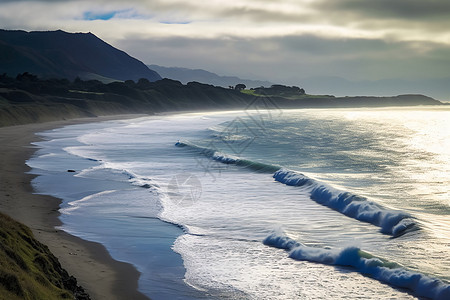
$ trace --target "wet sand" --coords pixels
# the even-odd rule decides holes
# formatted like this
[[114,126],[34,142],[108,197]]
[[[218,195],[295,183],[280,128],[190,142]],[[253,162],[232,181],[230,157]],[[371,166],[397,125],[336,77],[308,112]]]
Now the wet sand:
[[67,125],[137,117],[143,115],[123,115],[117,116],[77,119],[72,120],[4,127],[0,127],[0,211],[29,226],[37,239],[48,246],[51,251],[60,261],[62,265],[69,273],[77,278],[78,282],[90,295],[92,299],[149,299],[137,290],[139,273],[131,264],[115,261],[101,244],[83,240],[54,228],[61,224],[58,211],[61,200],[53,197],[33,194],[33,190],[30,182],[36,175],[26,174],[31,169],[24,163],[38,149],[29,143],[41,140],[34,133]]

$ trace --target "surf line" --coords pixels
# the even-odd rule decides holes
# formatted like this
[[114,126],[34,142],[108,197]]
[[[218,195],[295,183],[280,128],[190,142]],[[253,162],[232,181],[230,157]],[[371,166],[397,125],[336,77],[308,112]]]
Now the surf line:
[[337,211],[351,218],[372,224],[380,228],[381,233],[390,235],[394,237],[399,237],[409,231],[418,229],[416,222],[412,216],[404,212],[385,208],[378,204],[363,197],[347,191],[341,191],[329,185],[311,178],[301,173],[278,166],[253,161],[225,154],[216,150],[196,145],[186,141],[176,141],[175,146],[188,148],[210,159],[226,164],[231,164],[243,167],[258,172],[271,174],[275,181],[291,186],[302,187],[309,191],[311,199],[320,204]]

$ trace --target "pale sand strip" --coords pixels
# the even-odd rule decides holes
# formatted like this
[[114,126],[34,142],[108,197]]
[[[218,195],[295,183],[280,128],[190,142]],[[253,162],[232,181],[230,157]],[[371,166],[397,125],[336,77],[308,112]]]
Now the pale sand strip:
[[113,260],[101,244],[86,241],[59,230],[55,230],[55,226],[60,225],[58,209],[61,201],[50,196],[34,195],[30,182],[35,176],[26,173],[30,169],[24,163],[37,149],[29,144],[40,139],[34,133],[73,124],[85,123],[117,119],[123,119],[143,116],[141,115],[125,115],[119,116],[91,118],[23,125],[0,128],[0,211],[29,226],[38,240],[47,245],[68,272],[76,277],[78,281],[94,299],[149,299],[136,290],[139,273],[132,265]]

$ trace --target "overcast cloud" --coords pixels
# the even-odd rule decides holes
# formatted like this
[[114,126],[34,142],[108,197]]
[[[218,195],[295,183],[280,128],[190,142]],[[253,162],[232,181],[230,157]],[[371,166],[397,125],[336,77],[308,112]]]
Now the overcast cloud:
[[206,69],[224,75],[235,75],[300,85],[303,78],[319,76],[335,76],[353,80],[378,80],[396,78],[414,81],[437,78],[450,78],[450,2],[446,0],[421,1],[417,0],[250,0],[210,1],[186,0],[99,0],[95,1],[73,0],[0,0],[0,25],[6,29],[43,30],[62,29],[71,32],[91,32],[108,42],[149,64]]

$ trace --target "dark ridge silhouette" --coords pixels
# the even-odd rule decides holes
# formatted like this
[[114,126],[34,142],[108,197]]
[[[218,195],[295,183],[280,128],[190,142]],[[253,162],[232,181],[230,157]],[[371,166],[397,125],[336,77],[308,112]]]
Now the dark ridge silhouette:
[[211,72],[201,69],[194,69],[175,67],[167,67],[156,65],[148,65],[148,67],[154,70],[163,77],[169,78],[174,80],[178,80],[184,84],[194,81],[212,85],[216,86],[227,87],[234,86],[241,83],[246,85],[248,88],[273,85],[273,83],[267,81],[244,79],[234,76],[221,76]]
[[271,95],[258,95],[255,90],[238,90],[213,86],[196,82],[190,82],[185,85],[178,81],[167,79],[151,82],[147,79],[143,78],[137,81],[129,80],[105,84],[97,80],[83,80],[76,78],[73,82],[66,79],[42,79],[32,74],[24,73],[13,78],[6,75],[0,75],[0,126],[6,126],[36,122],[42,122],[70,118],[129,113],[146,113],[151,114],[161,112],[188,110],[267,109],[357,107],[401,106],[418,105],[443,105],[438,101],[422,95],[403,95],[392,97],[343,97],[304,95],[299,87],[285,87],[281,89],[284,95],[286,89],[297,94],[291,97],[279,96],[278,90],[280,86],[257,90],[277,92]]
[[56,31],[42,31],[30,32],[15,30],[0,30],[0,73],[6,73],[11,76],[15,76],[20,73],[29,72],[45,78],[66,78],[73,79],[77,77],[85,79],[98,79],[106,82],[121,80],[146,78],[150,81],[155,81],[161,79],[158,73],[150,69],[142,62],[117,49],[90,33],[68,33],[60,30]]

